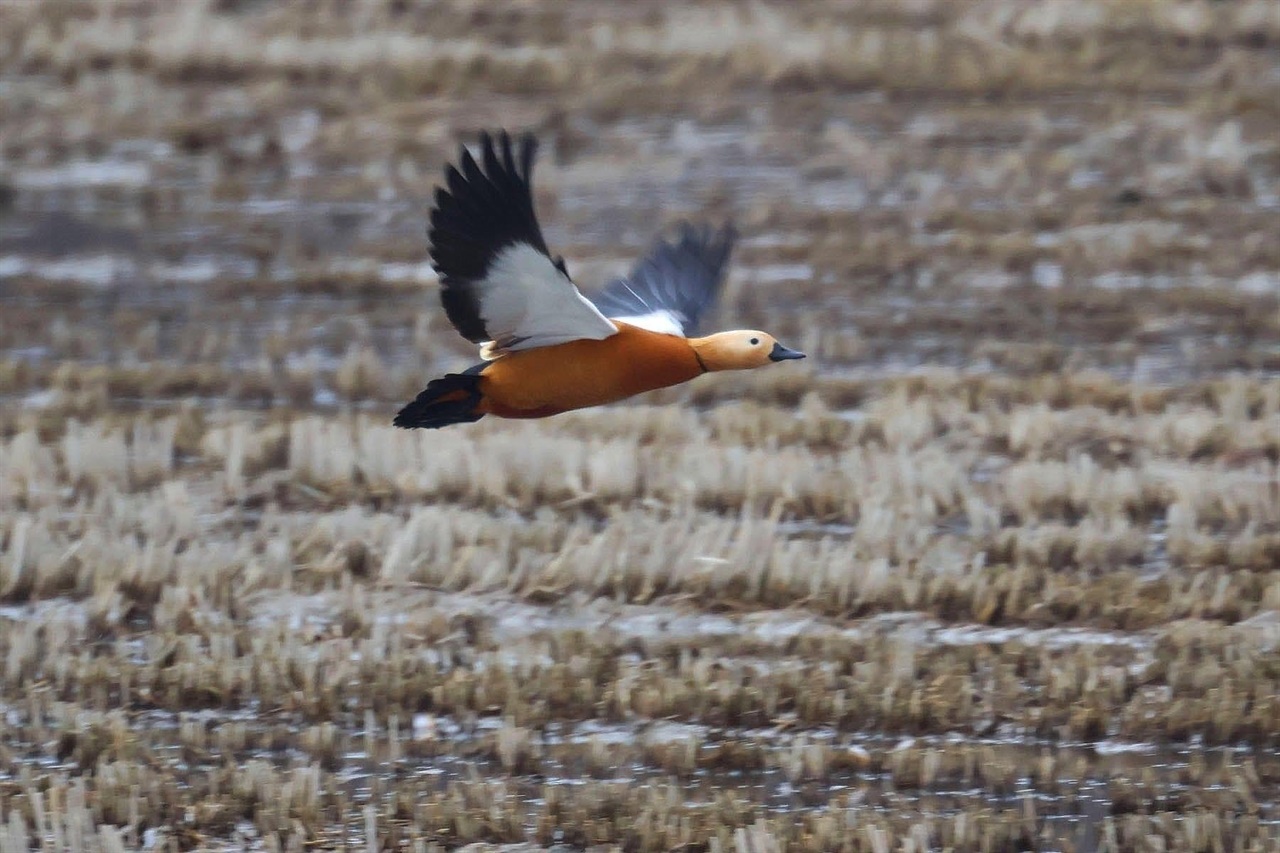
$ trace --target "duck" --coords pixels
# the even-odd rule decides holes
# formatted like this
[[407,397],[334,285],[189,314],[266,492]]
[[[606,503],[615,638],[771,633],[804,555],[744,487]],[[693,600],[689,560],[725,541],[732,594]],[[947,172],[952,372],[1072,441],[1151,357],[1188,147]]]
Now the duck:
[[738,329],[697,337],[698,324],[718,298],[737,233],[731,223],[718,228],[681,223],[673,239],[659,237],[626,275],[613,280],[589,300],[571,280],[563,257],[550,253],[533,204],[532,173],[538,142],[534,134],[481,133],[478,159],[463,145],[455,165],[445,166],[445,185],[436,187],[428,228],[429,255],[440,282],[440,301],[449,322],[463,338],[480,346],[480,361],[467,369],[435,378],[393,418],[395,427],[433,429],[483,418],[534,419],[620,401],[649,391],[681,384],[707,373],[754,369],[806,357],[762,330]]

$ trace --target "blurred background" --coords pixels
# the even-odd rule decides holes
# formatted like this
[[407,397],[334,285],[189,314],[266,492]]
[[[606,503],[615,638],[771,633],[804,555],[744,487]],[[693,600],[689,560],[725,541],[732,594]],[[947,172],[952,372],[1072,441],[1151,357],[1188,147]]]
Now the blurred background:
[[[0,271],[4,284],[4,393],[21,397],[48,387],[58,360],[107,366],[109,376],[139,362],[196,368],[201,392],[242,402],[329,405],[369,398],[390,405],[463,352],[436,309],[423,238],[426,208],[443,164],[485,127],[539,132],[538,205],[548,235],[586,289],[627,267],[662,225],[682,218],[739,220],[744,231],[724,320],[745,324],[760,316],[814,352],[820,370],[904,370],[923,364],[1017,371],[1091,367],[1166,381],[1221,368],[1276,366],[1275,293],[1278,289],[1275,8],[1267,2],[898,2],[766,4],[315,3],[193,2],[5,3]],[[110,392],[151,405],[188,395],[156,377]],[[336,377],[344,360],[391,372],[356,390]]]
[[[1280,6],[1271,0],[899,0],[658,3],[365,0],[24,0],[0,3],[0,644],[8,666],[1,701],[14,735],[0,753],[0,800],[12,848],[78,831],[88,846],[525,843],[660,849],[1097,849],[1232,849],[1277,838],[1280,500],[1275,488],[1280,429]],[[440,311],[424,238],[431,191],[459,146],[496,127],[537,132],[536,204],[548,242],[586,292],[626,270],[660,230],[682,219],[736,222],[742,234],[717,323],[766,328],[811,355],[800,369],[707,379],[624,405],[535,424],[484,423],[427,435],[391,432],[389,418],[433,376],[474,359]]]

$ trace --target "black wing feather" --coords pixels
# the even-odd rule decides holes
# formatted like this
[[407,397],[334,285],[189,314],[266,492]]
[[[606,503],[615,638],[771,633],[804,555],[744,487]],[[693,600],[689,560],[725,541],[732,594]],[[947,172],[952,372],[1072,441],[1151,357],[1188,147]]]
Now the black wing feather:
[[487,132],[480,135],[482,168],[464,147],[459,157],[462,171],[451,165],[445,171],[446,188],[437,188],[428,233],[432,263],[441,280],[441,301],[451,323],[466,339],[479,343],[493,339],[485,329],[475,284],[483,280],[490,265],[501,250],[516,243],[525,243],[550,256],[534,211],[531,184],[537,141],[531,133],[522,134],[517,141],[519,167],[511,138],[505,131],[498,132],[497,145]]
[[615,280],[591,300],[606,317],[641,316],[664,310],[673,314],[680,322],[686,335],[693,333],[702,319],[715,302],[723,285],[724,275],[737,235],[731,224],[717,230],[706,227],[697,228],[683,222],[674,241],[659,239],[626,277]]

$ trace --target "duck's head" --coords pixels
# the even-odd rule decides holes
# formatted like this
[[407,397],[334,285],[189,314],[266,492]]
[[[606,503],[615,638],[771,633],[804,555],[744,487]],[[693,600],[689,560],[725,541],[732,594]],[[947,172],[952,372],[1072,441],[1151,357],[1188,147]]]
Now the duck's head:
[[769,334],[756,330],[736,330],[723,332],[700,338],[692,338],[690,342],[704,367],[709,371],[739,370],[759,367],[774,362],[805,358],[805,354],[785,347]]

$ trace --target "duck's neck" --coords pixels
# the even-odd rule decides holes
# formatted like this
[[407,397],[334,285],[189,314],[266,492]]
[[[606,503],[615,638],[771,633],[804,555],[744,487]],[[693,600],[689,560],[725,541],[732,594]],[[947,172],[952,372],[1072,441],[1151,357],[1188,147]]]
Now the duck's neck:
[[715,372],[729,370],[741,369],[744,365],[739,364],[718,334],[704,337],[687,339],[689,344],[698,360],[703,372]]

